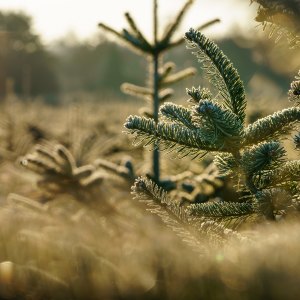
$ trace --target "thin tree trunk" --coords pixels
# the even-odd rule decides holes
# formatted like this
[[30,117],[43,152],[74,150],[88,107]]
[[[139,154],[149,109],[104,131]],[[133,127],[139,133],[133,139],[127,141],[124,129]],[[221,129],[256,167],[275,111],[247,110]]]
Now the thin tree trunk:
[[[159,64],[159,54],[155,48],[153,55],[153,117],[156,123],[158,122],[159,100],[159,76],[158,72]],[[154,143],[153,160],[153,178],[155,182],[159,183],[160,178],[159,153],[159,147],[158,143]],[[154,43],[156,49],[157,41],[158,22],[157,13],[157,0],[153,0],[153,27]]]
[[[158,122],[159,101],[159,89],[158,85],[159,81],[158,74],[158,70],[159,58],[157,53],[153,57],[153,116],[156,123]],[[153,160],[153,173],[154,181],[158,183],[159,183],[160,178],[159,153],[159,147],[158,143],[154,143]]]

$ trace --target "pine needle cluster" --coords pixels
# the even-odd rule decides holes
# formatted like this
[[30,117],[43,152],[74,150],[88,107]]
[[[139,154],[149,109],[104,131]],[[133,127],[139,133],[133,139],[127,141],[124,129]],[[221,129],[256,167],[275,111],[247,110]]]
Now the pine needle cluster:
[[[188,244],[197,252],[201,255],[205,253],[206,249],[200,242],[201,238],[205,238],[215,245],[222,245],[228,238],[247,242],[249,239],[239,233],[235,230],[226,228],[224,225],[211,218],[206,219],[199,217],[199,213],[195,213],[197,205],[195,204],[191,205],[186,208],[177,203],[160,187],[151,180],[143,177],[139,177],[132,188],[132,193],[135,199],[147,205],[147,210],[159,216],[163,222],[177,234],[182,240]],[[219,207],[219,211],[215,211],[217,210],[209,205],[202,205],[202,215],[210,213],[213,218],[224,215],[227,211],[228,216],[234,215],[233,210],[228,207]],[[241,210],[245,210],[245,214],[249,213],[249,208],[243,207],[236,213],[237,215]]]

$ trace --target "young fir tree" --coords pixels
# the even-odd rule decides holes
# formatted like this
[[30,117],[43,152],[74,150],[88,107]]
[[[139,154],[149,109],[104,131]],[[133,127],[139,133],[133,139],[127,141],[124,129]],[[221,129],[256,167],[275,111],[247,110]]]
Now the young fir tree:
[[[153,212],[161,216],[164,221],[173,227],[179,234],[184,235],[177,227],[184,229],[191,225],[197,231],[209,228],[211,232],[221,235],[230,233],[223,226],[228,226],[232,229],[236,229],[247,220],[270,220],[274,221],[286,216],[295,216],[299,210],[299,200],[300,160],[287,161],[286,152],[280,141],[283,137],[291,132],[300,120],[300,109],[297,105],[284,109],[247,125],[245,123],[246,96],[243,84],[236,69],[216,44],[207,38],[199,31],[191,29],[184,35],[188,45],[199,60],[218,93],[214,96],[208,89],[199,87],[188,90],[190,106],[186,107],[166,102],[160,109],[160,120],[157,124],[154,119],[137,116],[128,116],[125,126],[129,133],[134,134],[146,145],[153,143],[158,143],[161,150],[176,151],[180,156],[191,155],[195,158],[210,153],[215,155],[215,162],[221,175],[234,177],[237,181],[237,191],[241,193],[241,198],[237,203],[226,199],[188,205],[184,207],[173,201],[165,192],[149,179],[139,178],[133,188],[133,192],[137,198],[147,202]],[[300,78],[296,77],[289,92],[289,99],[299,105],[300,97]],[[294,139],[298,149],[300,138],[297,134]]]
[[90,193],[95,190],[99,191],[102,182],[106,179],[115,180],[122,179],[132,184],[135,178],[135,176],[131,161],[127,159],[119,165],[99,158],[92,163],[80,166],[78,166],[74,157],[70,151],[64,146],[60,144],[45,143],[36,145],[33,152],[21,157],[20,162],[23,167],[39,175],[38,186],[51,195],[53,195],[67,192],[74,195],[78,199],[81,201],[90,201]]
[[[143,108],[144,115],[152,118],[157,124],[158,120],[159,106],[172,96],[173,90],[167,87],[188,77],[195,74],[195,68],[190,68],[174,73],[175,65],[171,62],[163,63],[162,57],[165,52],[175,47],[180,45],[184,42],[184,38],[172,39],[189,7],[193,4],[194,0],[188,0],[179,12],[175,19],[168,25],[163,34],[159,37],[158,28],[158,0],[153,0],[153,41],[148,41],[136,24],[134,20],[129,13],[125,13],[125,17],[128,23],[130,30],[125,29],[120,33],[108,26],[102,23],[99,24],[100,27],[116,36],[132,48],[148,58],[149,66],[149,82],[145,88],[137,85],[126,83],[122,84],[122,92],[142,98],[151,104],[151,108]],[[152,170],[152,177],[155,182],[160,183],[160,175],[159,152],[158,145],[154,143]],[[219,21],[217,18],[199,27],[201,30]]]
[[103,173],[96,173],[96,168],[92,165],[87,165],[78,167],[73,156],[63,145],[58,145],[45,144],[43,145],[36,145],[33,152],[21,158],[20,162],[23,167],[40,175],[41,179],[37,182],[39,186],[52,193],[61,193],[67,191],[77,191],[79,195],[79,189],[89,188],[93,186],[98,185],[103,181],[104,177]]

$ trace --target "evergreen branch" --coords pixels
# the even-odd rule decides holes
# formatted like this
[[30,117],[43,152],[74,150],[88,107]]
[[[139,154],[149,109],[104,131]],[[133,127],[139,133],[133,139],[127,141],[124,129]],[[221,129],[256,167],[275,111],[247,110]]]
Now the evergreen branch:
[[229,110],[209,100],[200,100],[198,105],[194,106],[193,115],[193,122],[198,125],[199,128],[202,125],[210,134],[213,141],[218,141],[222,143],[228,143],[236,146],[238,145],[243,132],[243,127],[241,122],[237,115],[233,113]]
[[30,170],[39,174],[40,175],[47,175],[58,174],[63,175],[62,171],[56,166],[53,165],[48,162],[33,155],[27,155],[27,156],[22,159],[21,158],[20,164],[24,167]]
[[[256,21],[264,23],[271,23],[292,32],[296,34],[300,29],[299,19],[298,21],[296,16],[290,11],[281,7],[264,8],[260,7],[257,12],[257,15],[255,19]],[[298,11],[299,15],[300,11]]]
[[220,22],[221,20],[219,18],[215,18],[215,19],[209,21],[201,25],[197,28],[197,31],[201,31],[207,28],[207,27],[211,27],[210,26]]
[[225,100],[225,106],[238,116],[243,124],[245,120],[245,112],[246,104],[244,87],[237,71],[233,66],[231,62],[223,53],[214,42],[211,41],[202,34],[194,29],[190,29],[185,35],[189,47],[193,49],[197,48],[201,50],[194,53],[198,58],[200,62],[202,62],[204,70],[206,71],[208,76]]
[[264,190],[262,191],[258,191],[255,195],[255,196],[257,200],[257,208],[266,218],[270,220],[274,220],[275,218],[274,213],[274,209],[272,201],[274,195],[273,194],[271,191],[272,190]]
[[293,197],[291,193],[280,188],[274,188],[270,189],[266,189],[262,191],[256,193],[255,198],[256,196],[256,204],[257,208],[267,219],[274,220],[274,214],[278,211],[288,210],[292,208],[293,208]]
[[138,116],[134,116],[130,115],[126,120],[124,127],[129,130],[129,133],[134,134],[136,134],[136,137],[141,138],[141,142],[145,141],[146,143],[145,145],[151,144],[157,140],[156,133],[156,128],[157,126],[154,120],[154,119],[147,118]]
[[243,146],[254,144],[262,141],[275,138],[282,134],[286,134],[294,128],[294,124],[300,120],[300,108],[295,107],[291,107],[275,113],[266,117],[260,119],[253,123],[249,125],[245,128],[245,135],[243,143]]
[[297,48],[300,44],[300,24],[299,19],[300,9],[299,0],[267,0],[269,1],[261,0],[251,0],[251,2],[256,2],[260,5],[257,12],[256,21],[261,23],[264,29],[268,26],[270,29],[270,38],[275,32],[278,36],[276,42],[283,36],[286,36],[291,48]]
[[158,96],[159,100],[160,105],[162,103],[163,103],[171,97],[173,96],[173,89],[169,88],[168,89],[164,89],[160,91]]
[[93,172],[92,175],[84,178],[80,181],[80,185],[85,188],[91,188],[99,186],[103,181],[104,179],[109,178],[110,180],[113,179],[112,177],[100,172]]
[[260,172],[267,169],[274,169],[280,167],[282,163],[284,163],[285,159],[286,151],[278,141],[272,141],[270,142],[264,142],[257,145],[253,146],[245,151],[242,156],[240,163],[246,174],[252,175],[252,174]]
[[248,203],[228,202],[207,202],[209,203],[204,203],[192,204],[188,206],[187,211],[190,215],[199,217],[218,218],[235,217],[239,217],[245,215],[253,214],[254,210],[252,204]]
[[194,0],[188,0],[179,12],[173,23],[169,25],[166,31],[163,36],[162,41],[161,39],[160,45],[164,48],[168,47],[169,42],[171,39],[174,33],[177,29],[182,21],[183,18],[187,11],[189,7],[193,4]]
[[192,87],[192,89],[186,89],[186,93],[191,97],[188,101],[194,104],[198,104],[200,100],[212,100],[213,97],[210,91],[206,88],[202,88],[199,86],[198,88]]
[[122,92],[123,92],[130,95],[138,97],[143,99],[147,99],[153,95],[153,91],[149,88],[143,87],[128,83],[123,83],[121,86],[121,88]]
[[146,203],[150,212],[159,216],[163,222],[177,234],[180,238],[191,246],[194,250],[198,252],[203,253],[203,247],[198,240],[190,231],[187,227],[186,222],[186,214],[183,208],[170,199],[167,194],[163,189],[159,187],[152,181],[143,177],[139,177],[132,188],[132,194],[134,195],[134,199],[137,199],[138,201]]
[[108,26],[103,23],[100,23],[97,25],[106,31],[114,35],[120,39],[126,42],[125,38],[124,37],[121,33],[118,32],[114,29]]
[[133,31],[140,40],[143,44],[144,42],[144,46],[148,48],[150,52],[152,50],[152,46],[151,45],[144,36],[138,28],[135,22],[129,13],[128,11],[126,14],[125,12],[125,17],[129,25]]
[[147,118],[152,118],[152,119],[154,118],[152,109],[148,107],[141,107],[138,111],[140,115],[141,115]]
[[142,51],[142,53],[152,53],[153,50],[151,46],[149,49],[149,44],[146,44],[137,37],[125,29],[123,29],[123,39],[130,45],[134,48],[140,51]]
[[226,149],[221,149],[222,145],[212,144],[210,140],[206,138],[205,133],[200,129],[190,129],[184,126],[173,123],[160,122],[156,125],[153,119],[149,119],[137,116],[129,116],[124,126],[129,129],[129,133],[136,134],[137,138],[141,138],[141,142],[147,145],[159,142],[160,145],[165,146],[160,149],[163,150],[176,151],[184,156],[189,155],[199,156],[204,151],[226,151]]
[[219,245],[229,238],[233,238],[242,241],[250,241],[237,232],[227,228],[223,225],[213,221],[202,218],[196,218],[188,213],[185,209],[175,202],[170,199],[166,192],[161,189],[154,183],[150,180],[141,177],[136,180],[135,184],[132,188],[132,191],[134,198],[140,201],[146,202],[149,207],[150,212],[159,216],[165,224],[169,227],[195,250],[201,253],[205,250],[202,243],[199,242],[199,239],[205,237],[213,244]]
[[264,7],[268,9],[280,10],[284,10],[286,13],[293,14],[297,15],[300,14],[300,5],[299,0],[287,0],[283,1],[279,0],[251,0],[251,2],[255,2],[259,3],[262,7]]
[[140,201],[153,201],[163,206],[172,212],[177,219],[186,222],[186,215],[184,209],[177,203],[171,199],[168,195],[166,191],[165,191],[151,180],[143,177],[137,178],[133,187],[132,188],[132,194],[134,195],[134,199],[138,199]]
[[[220,19],[216,18],[217,19],[214,19],[203,24],[198,27],[197,28],[198,32],[199,31],[205,30],[207,27],[211,27],[210,26],[220,22]],[[185,42],[185,38],[183,37],[181,38],[180,38],[175,41],[170,43],[168,47],[168,48],[175,47]]]
[[219,153],[214,159],[214,163],[218,169],[220,175],[223,176],[227,176],[231,175],[238,166],[238,162],[237,161],[232,154],[228,153]]
[[36,145],[34,149],[35,153],[42,158],[46,160],[51,162],[51,163],[55,165],[59,165],[59,160],[55,152],[55,149],[52,149],[54,150],[50,152],[47,146],[41,145]]
[[170,102],[168,102],[161,106],[160,111],[161,115],[170,120],[183,125],[189,128],[194,129],[195,129],[195,126],[192,121],[192,114],[191,110],[184,107],[183,106],[174,104]]
[[57,145],[53,146],[49,144],[50,145],[37,145],[34,150],[34,153],[25,157],[20,163],[27,167],[31,169],[30,165],[35,165],[36,167],[44,169],[45,172],[50,172],[50,173],[54,171],[58,173],[65,174],[72,174],[75,169],[77,168],[75,160],[71,153],[62,145]]
[[[83,195],[78,192],[88,187],[93,187],[98,185],[106,178],[110,177],[104,173],[99,172],[96,170],[94,165],[86,165],[77,167],[75,160],[71,153],[62,145],[56,145],[47,144],[43,145],[38,145],[33,154],[28,154],[20,160],[22,166],[40,175],[41,179],[37,182],[39,186],[47,190],[51,193],[70,192],[74,193],[76,197]],[[82,200],[81,196],[79,200]]]
[[[190,219],[191,222],[195,222],[194,228],[195,226],[196,228],[202,236],[205,235],[205,236],[211,243],[216,245],[219,246],[228,240],[228,239],[237,240],[244,243],[244,242],[248,243],[252,241],[249,238],[244,236],[234,229],[230,229],[228,228],[223,224],[210,219],[204,218],[198,218],[194,217]],[[233,226],[237,228],[240,224],[240,222],[239,222]],[[240,219],[245,219],[241,217]],[[198,224],[198,226],[195,225]]]
[[157,136],[159,139],[160,143],[164,145],[163,150],[168,150],[172,151],[174,150],[180,154],[181,152],[185,156],[189,154],[197,156],[201,154],[201,152],[206,151],[226,151],[225,149],[221,149],[222,145],[218,145],[216,142],[212,144],[209,136],[205,132],[199,128],[191,129],[176,123],[169,123],[159,122],[157,126]]
[[98,26],[120,39],[127,44],[131,46],[135,49],[143,52],[150,53],[152,52],[152,48],[153,47],[149,48],[148,44],[146,44],[137,37],[128,32],[126,29],[123,29],[123,32],[121,33],[118,32],[112,28],[102,23],[99,23]]
[[21,160],[21,164],[25,167],[40,174],[47,175],[54,175],[56,174],[60,176],[72,176],[77,168],[75,160],[71,153],[62,145],[55,145],[55,146],[44,144],[46,145],[37,145],[33,154],[28,154]]
[[75,160],[73,156],[68,150],[67,148],[66,148],[62,145],[56,145],[55,148],[55,153],[62,159],[62,163],[63,167],[65,173],[69,173],[72,174],[74,169],[76,168],[76,164]]
[[135,179],[135,175],[134,175],[132,163],[128,161],[127,160],[126,165],[119,165],[103,159],[96,159],[93,164],[98,168],[100,167],[113,173],[127,180],[131,180]]
[[76,168],[73,172],[73,176],[75,180],[80,180],[91,176],[95,171],[95,170],[94,166],[90,165],[87,165]]
[[166,76],[164,80],[160,81],[160,86],[162,87],[168,85],[174,84],[180,81],[196,74],[196,69],[192,67],[190,67],[171,75],[167,76]]
[[126,174],[128,174],[127,176],[132,179],[135,179],[136,177],[133,163],[130,157],[124,157],[121,162],[121,165],[125,167],[127,170]]
[[159,70],[159,82],[163,82],[166,77],[174,70],[176,65],[172,62],[168,62],[164,64]]
[[282,164],[280,167],[274,170],[271,170],[265,173],[264,173],[258,177],[254,178],[254,182],[256,186],[261,189],[264,188],[271,187],[275,187],[278,185],[282,185],[286,183],[296,181],[294,182],[300,181],[300,160],[294,160]]

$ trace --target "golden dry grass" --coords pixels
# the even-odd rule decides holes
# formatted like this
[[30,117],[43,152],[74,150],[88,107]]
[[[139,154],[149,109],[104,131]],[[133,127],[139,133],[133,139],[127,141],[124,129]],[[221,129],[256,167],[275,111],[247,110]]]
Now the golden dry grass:
[[[78,166],[91,163],[98,157],[119,163],[124,156],[132,156],[137,172],[142,173],[147,170],[146,154],[141,147],[134,148],[128,136],[122,134],[122,124],[126,116],[137,111],[136,103],[124,104],[116,101],[114,105],[103,103],[85,104],[57,107],[49,107],[41,103],[27,103],[13,102],[3,107],[1,115],[0,222],[0,299],[197,299],[300,299],[299,285],[300,281],[300,225],[298,220],[261,225],[243,232],[245,239],[230,238],[226,241],[206,239],[201,240],[201,247],[197,253],[186,244],[170,229],[164,226],[160,219],[148,213],[143,206],[131,199],[129,183],[122,179],[109,177],[91,190],[82,190],[83,197],[90,201],[81,201],[81,196],[67,191],[52,193],[37,186],[38,176],[22,168],[18,162],[20,157],[31,151],[34,144],[42,142],[29,129],[31,124],[47,140],[65,145],[74,156]],[[199,172],[204,168],[201,164],[188,160],[165,160],[163,167],[165,174],[175,174],[188,169]]]

